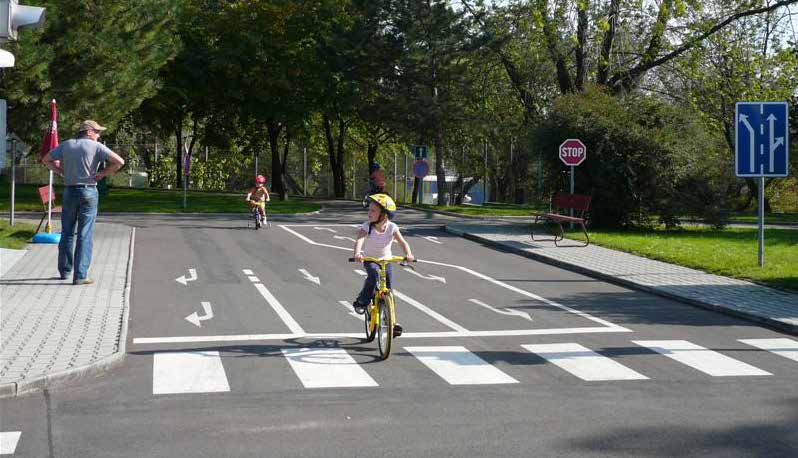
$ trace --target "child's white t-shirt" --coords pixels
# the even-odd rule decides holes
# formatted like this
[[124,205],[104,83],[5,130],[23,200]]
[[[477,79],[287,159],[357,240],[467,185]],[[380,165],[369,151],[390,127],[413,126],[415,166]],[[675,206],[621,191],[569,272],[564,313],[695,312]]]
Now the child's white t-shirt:
[[398,226],[394,223],[389,221],[386,225],[384,232],[378,232],[376,225],[372,227],[371,234],[368,234],[369,230],[369,222],[363,223],[359,228],[367,233],[363,252],[366,257],[383,258],[392,257],[391,245],[393,240],[394,235],[398,230]]

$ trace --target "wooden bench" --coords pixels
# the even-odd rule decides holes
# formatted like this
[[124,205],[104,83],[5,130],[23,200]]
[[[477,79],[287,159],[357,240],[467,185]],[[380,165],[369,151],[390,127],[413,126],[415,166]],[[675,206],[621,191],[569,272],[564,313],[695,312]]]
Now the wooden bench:
[[[552,211],[548,213],[533,214],[534,218],[531,233],[532,241],[553,241],[557,247],[564,238],[564,231],[561,223],[572,223],[579,224],[583,231],[586,240],[585,244],[580,246],[589,246],[589,238],[585,224],[585,214],[589,209],[592,198],[591,196],[565,193],[557,193],[552,200]],[[558,232],[553,234],[554,238],[543,239],[541,238],[535,239],[534,232],[535,225],[547,221],[557,224]],[[567,212],[572,209],[574,210],[574,217],[562,213]]]
[[42,225],[47,217],[48,211],[48,203],[52,198],[52,214],[59,214],[63,211],[61,206],[55,206],[55,193],[51,194],[50,190],[50,186],[43,186],[38,188],[38,191],[43,208],[43,214],[39,224],[37,227],[36,232],[38,233]]

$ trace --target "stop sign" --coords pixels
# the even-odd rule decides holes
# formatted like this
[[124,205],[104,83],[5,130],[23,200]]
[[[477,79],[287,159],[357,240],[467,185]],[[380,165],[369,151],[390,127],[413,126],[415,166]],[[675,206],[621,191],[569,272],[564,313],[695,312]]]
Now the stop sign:
[[561,160],[565,165],[572,166],[578,166],[586,159],[587,153],[586,146],[578,139],[568,139],[562,143],[559,148],[559,155]]

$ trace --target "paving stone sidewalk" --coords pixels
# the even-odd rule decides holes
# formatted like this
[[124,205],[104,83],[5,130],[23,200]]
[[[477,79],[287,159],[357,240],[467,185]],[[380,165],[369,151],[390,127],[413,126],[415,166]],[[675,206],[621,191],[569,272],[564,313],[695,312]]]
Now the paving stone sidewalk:
[[[745,281],[712,274],[593,245],[586,247],[555,247],[553,242],[532,242],[529,232],[530,224],[511,224],[495,222],[477,223],[448,223],[445,229],[451,233],[507,249],[541,261],[629,287],[650,292],[684,302],[752,320],[798,335],[798,294],[788,292]],[[565,243],[580,244],[566,239]]]
[[27,252],[0,279],[0,397],[12,396],[65,383],[73,383],[81,377],[100,372],[122,360],[124,353],[127,325],[130,265],[132,261],[133,228],[121,225],[97,223],[95,227],[93,257],[89,276],[96,282],[92,285],[73,286],[70,280],[59,280],[57,268],[57,244],[29,244]]

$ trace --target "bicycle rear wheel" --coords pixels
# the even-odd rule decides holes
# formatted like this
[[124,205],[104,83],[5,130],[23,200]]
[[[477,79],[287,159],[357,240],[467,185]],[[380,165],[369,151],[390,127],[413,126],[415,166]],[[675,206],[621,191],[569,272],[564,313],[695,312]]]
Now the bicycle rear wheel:
[[378,310],[379,316],[379,324],[377,327],[378,346],[380,355],[383,360],[387,359],[390,355],[392,347],[393,333],[393,325],[392,312],[394,304],[391,295],[387,294],[380,298]]
[[378,313],[378,307],[372,308],[371,304],[368,305],[364,314],[365,329],[366,337],[366,342],[372,342],[375,337],[377,329],[377,325],[376,320],[372,320],[372,309],[376,313]]

